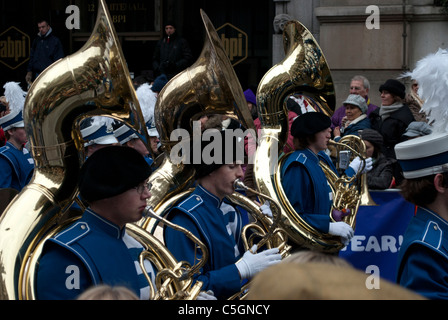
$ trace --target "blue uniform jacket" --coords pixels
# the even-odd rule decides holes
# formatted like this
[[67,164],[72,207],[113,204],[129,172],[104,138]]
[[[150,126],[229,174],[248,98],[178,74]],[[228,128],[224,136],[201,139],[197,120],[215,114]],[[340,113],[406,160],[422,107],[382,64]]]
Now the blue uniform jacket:
[[419,207],[416,214],[411,220],[404,235],[403,243],[400,249],[398,257],[397,283],[430,299],[448,299],[448,222],[433,212],[427,209]]
[[0,188],[13,188],[20,191],[28,184],[32,176],[34,169],[34,161],[27,149],[19,150],[11,143],[7,141],[6,145],[0,148]]
[[136,295],[141,297],[141,289],[149,286],[143,274],[138,273],[135,262],[143,247],[129,248],[125,241],[125,237],[130,237],[122,229],[101,217],[88,208],[83,214],[82,218],[46,242],[39,263],[36,286],[37,298],[42,300],[67,300],[74,299],[81,293],[91,286],[103,283],[111,285],[120,285],[125,286],[134,291]]
[[[327,233],[329,228],[330,218],[329,214],[331,209],[333,198],[332,191],[328,183],[325,175],[319,164],[320,160],[324,161],[336,174],[336,169],[330,158],[322,151],[317,155],[309,149],[296,150],[296,151],[289,155],[281,169],[281,176],[283,188],[288,199],[295,210],[309,224],[320,231]],[[350,177],[354,174],[354,170],[350,168],[344,173]]]
[[[209,253],[209,258],[200,275],[196,276],[196,280],[203,281],[203,290],[212,290],[218,299],[227,298],[241,289],[241,280],[235,264],[241,255],[242,249],[240,238],[242,226],[242,220],[240,211],[232,211],[225,214],[221,211],[222,203],[218,198],[199,185],[190,196],[169,212],[168,217],[172,222],[185,228],[191,232],[207,246]],[[178,260],[187,261],[191,264],[195,263],[195,252],[193,242],[180,232],[168,227],[164,231],[165,242],[168,248]]]

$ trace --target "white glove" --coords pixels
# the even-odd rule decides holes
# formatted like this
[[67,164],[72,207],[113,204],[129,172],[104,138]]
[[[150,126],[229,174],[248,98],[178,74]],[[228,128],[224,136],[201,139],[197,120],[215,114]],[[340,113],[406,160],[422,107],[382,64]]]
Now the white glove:
[[207,290],[209,291],[201,291],[197,297],[197,300],[216,300],[218,299],[214,296],[214,292],[211,290]]
[[264,204],[260,206],[260,211],[261,209],[262,213],[271,218],[273,217],[273,216],[272,212],[270,208],[270,204],[268,200],[267,199]]
[[365,167],[362,173],[366,173],[370,171],[371,169],[372,171],[373,165],[373,161],[371,157],[370,157],[366,159],[365,160]]
[[331,235],[340,236],[344,245],[347,245],[351,239],[354,235],[354,231],[352,227],[346,223],[344,222],[330,222],[329,227],[329,232]]
[[[350,164],[349,165],[355,172],[356,174],[363,166],[363,162],[359,157],[354,158]],[[360,173],[365,173],[371,170],[372,168],[372,159],[370,156],[369,158],[365,159],[365,164],[362,172]]]
[[267,267],[275,264],[281,261],[281,254],[279,254],[279,249],[277,248],[270,249],[254,254],[251,251],[255,252],[257,249],[257,245],[254,245],[251,249],[245,252],[243,256],[236,264],[236,266],[240,274],[241,279],[247,279],[251,278],[256,274]]

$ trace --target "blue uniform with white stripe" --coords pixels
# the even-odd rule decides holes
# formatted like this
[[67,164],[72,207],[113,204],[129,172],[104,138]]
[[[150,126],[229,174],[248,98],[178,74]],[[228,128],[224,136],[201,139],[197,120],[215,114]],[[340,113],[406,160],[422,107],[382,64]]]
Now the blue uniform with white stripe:
[[435,213],[427,209],[419,207],[417,210],[416,215],[412,218],[404,235],[403,242],[399,252],[398,260],[397,283],[430,299],[448,299],[448,222]]
[[[79,220],[46,242],[39,263],[36,287],[37,298],[45,300],[69,300],[74,299],[91,286],[103,283],[114,286],[119,285],[127,287],[142,299],[149,299],[149,285],[138,263],[138,257],[143,248],[138,242],[127,234],[125,230],[106,220],[88,208]],[[150,272],[150,276],[154,280],[154,271],[151,266],[145,268]]]
[[[318,162],[323,161],[337,174],[336,168],[329,157],[322,151],[317,154],[308,149],[301,149],[290,154],[282,166],[281,171],[281,176],[283,188],[289,201],[297,213],[309,224],[322,232],[327,233],[329,229],[330,217],[329,215],[333,199],[333,194],[326,177]],[[351,176],[355,173],[353,168],[348,168],[344,174]]]
[[7,141],[6,145],[0,148],[0,188],[13,188],[20,191],[28,184],[32,176],[34,169],[34,161],[27,149],[19,150],[14,145]]
[[[169,212],[168,217],[172,222],[185,228],[191,232],[205,244],[209,252],[209,258],[201,271],[201,275],[196,275],[195,279],[203,282],[203,290],[212,290],[218,299],[227,298],[241,289],[241,279],[237,268],[235,264],[244,252],[240,237],[243,223],[242,213],[230,204],[223,202],[200,185],[199,184],[190,196]],[[187,261],[191,264],[195,263],[195,252],[194,243],[182,233],[171,228],[167,227],[164,232],[165,242],[168,248],[178,260]]]

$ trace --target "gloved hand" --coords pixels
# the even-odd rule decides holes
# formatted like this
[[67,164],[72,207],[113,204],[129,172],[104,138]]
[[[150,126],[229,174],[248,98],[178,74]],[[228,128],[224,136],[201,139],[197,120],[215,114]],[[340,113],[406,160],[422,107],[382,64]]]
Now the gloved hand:
[[353,228],[346,223],[344,222],[330,222],[329,227],[329,232],[331,235],[340,236],[342,241],[346,246],[354,235],[354,231]]
[[359,157],[354,158],[350,164],[349,165],[355,172],[356,173],[363,168],[363,170],[361,173],[365,173],[371,170],[373,165],[372,158],[370,157],[365,160],[365,166],[363,167],[363,162]]
[[272,212],[270,208],[270,204],[268,200],[266,200],[264,204],[260,206],[260,208],[262,212],[262,213],[271,218],[273,217],[273,216]]
[[214,292],[211,290],[207,290],[209,291],[201,291],[197,297],[197,300],[216,300],[218,299],[214,296]]
[[236,264],[236,266],[240,274],[241,279],[247,279],[251,278],[256,274],[267,267],[275,264],[281,261],[281,255],[278,248],[269,249],[261,252],[253,254],[251,251],[255,252],[257,249],[257,245],[254,245],[251,249],[245,252],[243,256]]
[[365,167],[362,173],[365,173],[370,171],[371,169],[372,171],[373,165],[373,161],[371,157],[370,157],[366,159]]

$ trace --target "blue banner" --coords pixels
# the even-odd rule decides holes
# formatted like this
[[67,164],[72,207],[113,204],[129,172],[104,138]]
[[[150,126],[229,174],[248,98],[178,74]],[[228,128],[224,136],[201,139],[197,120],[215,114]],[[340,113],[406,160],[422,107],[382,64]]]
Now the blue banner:
[[368,272],[373,269],[378,271],[381,277],[389,280],[395,283],[396,267],[398,252],[403,240],[403,235],[411,218],[414,214],[415,210],[415,206],[403,199],[398,190],[375,191],[371,191],[371,196],[378,206],[363,206],[359,208],[356,221],[355,234],[348,246],[340,251],[340,256],[344,258],[356,268],[364,272]]

